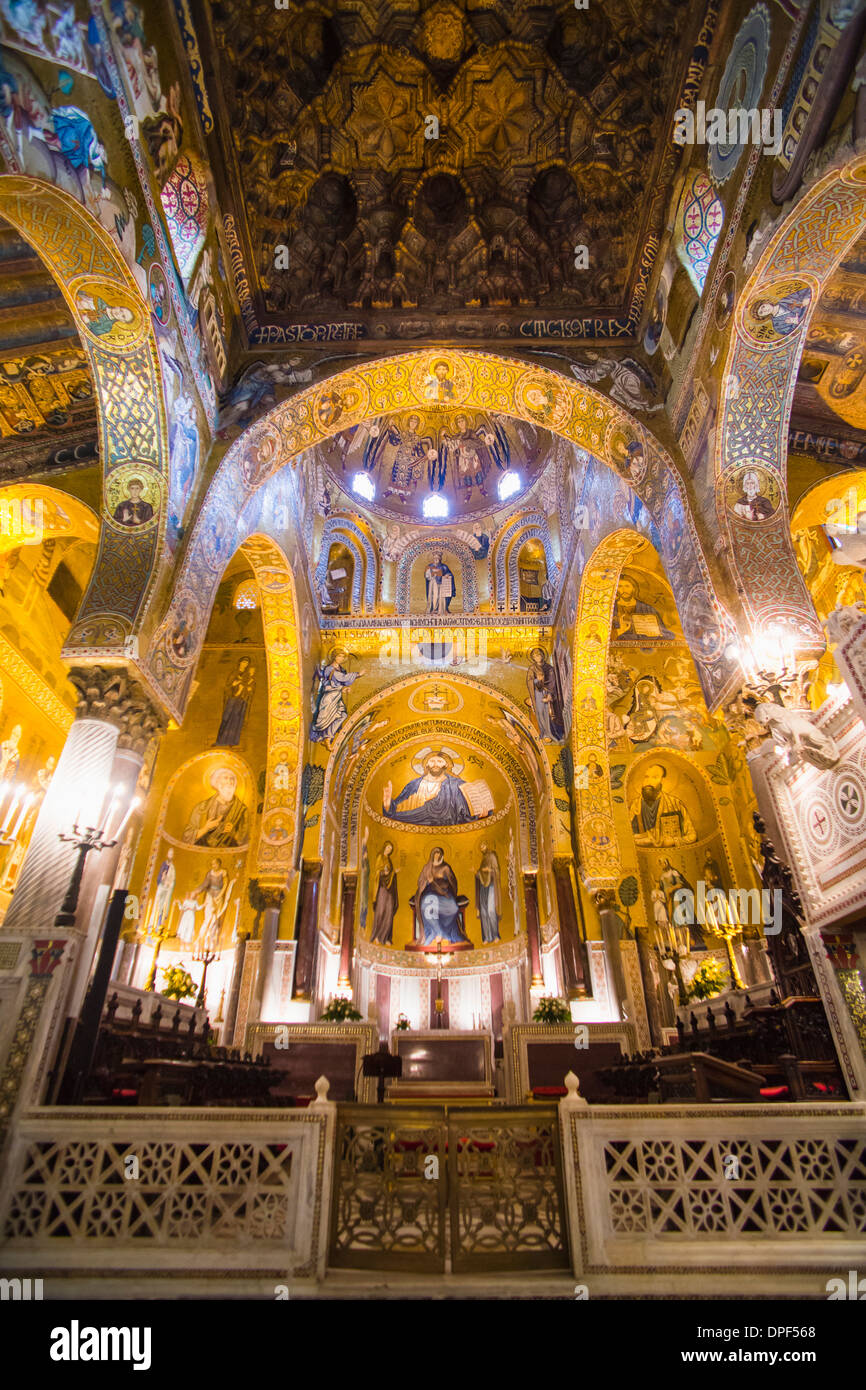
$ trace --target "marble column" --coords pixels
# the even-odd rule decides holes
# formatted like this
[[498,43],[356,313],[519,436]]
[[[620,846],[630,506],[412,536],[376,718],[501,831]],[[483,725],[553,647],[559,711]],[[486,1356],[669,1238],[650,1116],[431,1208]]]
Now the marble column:
[[531,989],[543,988],[544,982],[541,959],[539,922],[537,896],[537,874],[533,872],[523,872],[523,880],[527,935],[531,973]]
[[241,934],[238,939],[236,947],[223,1031],[224,1045],[229,1046],[235,1046],[234,1037],[239,1005],[241,984],[243,976],[247,941],[247,934]]
[[251,1006],[247,1022],[251,1023],[261,1019],[263,1010],[267,1004],[279,927],[280,912],[285,896],[285,889],[282,885],[272,886],[256,885],[256,900],[253,900],[252,883],[250,889],[250,899],[256,910],[262,913],[262,921],[258,965]]
[[587,969],[585,945],[585,930],[581,930],[583,923],[578,919],[579,907],[575,896],[572,876],[573,860],[569,857],[553,859],[553,872],[556,891],[560,936],[560,951],[565,991],[569,999],[586,998],[589,992],[588,986],[589,974]]
[[[106,805],[110,786],[122,786],[124,797],[132,797],[145,752],[163,722],[142,685],[122,667],[72,668],[69,679],[79,693],[76,716],[39,813],[0,934],[0,939],[48,939],[65,948],[40,1007],[41,1017],[34,1025],[35,1044],[20,1076],[21,1100],[31,1104],[43,1096],[46,1074],[52,1069],[56,1081],[62,1072],[65,1054],[85,992],[98,944],[101,927],[122,844],[88,854],[73,925],[54,926],[77,860],[76,845],[60,839],[60,833],[70,833],[76,819],[83,825],[96,825]],[[126,807],[121,805],[114,816],[118,825]]]
[[297,948],[292,998],[304,1001],[312,1000],[318,941],[318,898],[323,866],[321,861],[309,861],[302,861],[298,908]]
[[627,933],[626,923],[617,909],[616,893],[608,889],[600,889],[593,895],[598,912],[608,972],[616,997],[616,1003],[621,1014],[625,1011],[628,1003],[628,991],[623,964],[621,944]]
[[341,927],[340,960],[338,980],[338,988],[350,988],[353,950],[354,921],[357,885],[357,873],[344,872],[342,876],[341,895]]

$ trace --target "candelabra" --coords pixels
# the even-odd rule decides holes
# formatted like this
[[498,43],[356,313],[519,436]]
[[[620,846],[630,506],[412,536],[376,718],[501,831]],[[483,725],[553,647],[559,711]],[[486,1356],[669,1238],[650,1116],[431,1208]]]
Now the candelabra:
[[739,969],[734,950],[734,941],[742,935],[742,926],[738,923],[723,919],[717,922],[715,929],[724,941],[733,987],[737,989],[746,989]]
[[[59,1072],[60,1084],[57,1099],[62,1103],[77,1101],[92,1066],[108,982],[122,923],[127,895],[125,889],[115,890],[101,936],[96,966],[77,1022],[69,1021],[72,1026],[67,1054],[65,1040],[60,1055],[66,1054],[66,1071]],[[82,825],[82,810],[76,814],[71,832],[59,831],[59,840],[76,846],[76,862],[61,908],[55,919],[55,927],[74,928],[87,855],[116,845],[133,813],[140,804],[140,798],[134,796],[113,832],[108,829],[126,791],[117,787],[108,805],[97,818],[99,825]]]
[[803,704],[805,697],[804,684],[806,675],[814,663],[797,661],[791,640],[777,628],[773,628],[756,636],[750,634],[728,646],[725,654],[729,659],[739,661],[743,674],[743,691],[759,702],[771,701],[784,706],[787,698],[794,697],[797,704]]
[[156,982],[157,964],[161,946],[170,933],[168,922],[150,933],[155,944],[151,965],[144,987],[146,991],[153,992],[156,988]]
[[206,981],[208,968],[215,960],[219,959],[219,951],[205,947],[193,953],[193,960],[203,964],[203,973],[196,1001],[196,1008],[204,1008],[206,997]]
[[71,833],[59,832],[59,840],[75,845],[77,852],[76,862],[63,903],[55,921],[56,927],[73,927],[75,922],[82,880],[87,857],[94,849],[98,852],[115,846],[122,835],[131,816],[140,803],[140,798],[136,797],[132,799],[125,813],[113,833],[109,833],[109,825],[125,792],[122,788],[117,788],[107,808],[98,818],[103,823],[99,826],[82,825],[80,809],[74,820]]

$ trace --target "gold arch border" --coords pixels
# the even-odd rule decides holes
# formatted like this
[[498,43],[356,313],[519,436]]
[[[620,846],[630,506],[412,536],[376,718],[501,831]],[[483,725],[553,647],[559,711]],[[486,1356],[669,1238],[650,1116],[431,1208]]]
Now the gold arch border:
[[[662,474],[660,496],[677,490],[688,513],[687,491],[668,454],[642,424],[601,393],[553,371],[489,353],[457,349],[419,351],[358,364],[282,402],[234,443],[220,464],[195,523],[168,610],[153,637],[146,657],[151,676],[176,719],[182,720],[194,672],[195,660],[217,583],[212,559],[208,560],[209,537],[218,518],[239,512],[249,496],[285,464],[297,468],[302,454],[316,444],[371,417],[409,408],[446,409],[456,406],[495,411],[543,427],[596,455],[620,474],[614,449],[633,439],[658,458]],[[175,660],[170,639],[178,618],[181,594],[192,591],[200,597],[202,612],[195,645],[186,663]],[[444,390],[432,369],[437,362],[447,365],[449,390],[435,400],[432,393]],[[704,583],[714,589],[703,554],[698,556]],[[220,553],[221,571],[231,552]]]
[[[732,320],[721,387],[715,460],[716,508],[722,536],[726,538],[729,566],[737,578],[748,620],[753,628],[772,622],[788,627],[799,650],[822,651],[826,641],[793,551],[785,485],[788,426],[803,345],[822,290],[848,250],[866,231],[866,159],[862,154],[820,177],[777,228],[742,290]],[[725,494],[730,477],[746,464],[767,468],[778,478],[782,502],[774,515],[757,526],[740,520],[726,507]],[[760,299],[769,298],[785,284],[810,290],[808,305],[794,331],[760,340],[748,327],[749,310]]]
[[[68,635],[63,654],[68,658],[104,657],[108,651],[124,652],[128,639],[138,630],[155,582],[163,552],[169,473],[166,423],[159,356],[148,309],[133,278],[107,231],[70,195],[38,179],[14,174],[0,175],[0,212],[35,250],[59,286],[73,318],[93,373],[103,467],[103,493],[99,552],[79,614]],[[116,525],[108,505],[107,484],[114,469],[132,462],[150,483],[153,497],[159,501],[157,526],[144,527],[141,535]],[[84,291],[125,307],[133,319],[119,344],[93,333],[76,297]]]
[[[302,835],[298,806],[303,732],[300,710],[301,677],[296,588],[294,578],[286,556],[278,544],[268,536],[258,533],[246,540],[240,548],[252,567],[258,589],[268,668],[268,734],[266,780],[256,856],[257,871],[262,879],[283,883],[294,863],[295,849]],[[292,832],[284,843],[272,842],[265,837],[266,822],[275,813],[285,816],[292,825]],[[278,768],[286,768],[285,776],[278,776]]]
[[[66,539],[94,544],[99,541],[99,520],[91,507],[78,497],[59,488],[39,483],[18,483],[0,485],[0,505],[3,509],[3,526],[0,530],[0,553],[6,553],[22,545],[36,543],[25,535],[24,504],[28,503],[28,514],[33,520],[33,502],[42,502],[44,506],[42,515],[43,521],[40,539]],[[15,529],[15,513],[8,510],[8,503],[19,503],[21,523],[18,535]],[[56,513],[63,512],[70,524],[66,526]]]
[[[614,819],[605,720],[607,671],[613,608],[621,571],[634,552],[646,542],[640,533],[621,530],[606,536],[591,556],[582,577],[574,634],[572,709],[572,746],[575,775],[594,757],[602,768],[604,776],[587,780],[587,788],[574,787],[579,855],[588,888],[615,888],[621,876],[621,857]],[[608,640],[601,645],[582,641],[581,634],[592,619],[608,632]]]

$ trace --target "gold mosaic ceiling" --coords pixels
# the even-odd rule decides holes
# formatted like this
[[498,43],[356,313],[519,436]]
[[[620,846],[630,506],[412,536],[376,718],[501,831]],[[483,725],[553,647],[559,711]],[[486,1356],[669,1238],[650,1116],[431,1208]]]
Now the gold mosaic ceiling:
[[862,238],[847,254],[824,290],[809,329],[800,367],[793,409],[792,426],[802,428],[808,420],[817,428],[847,434],[846,426],[866,430],[866,238]]
[[234,218],[262,341],[279,342],[267,325],[351,319],[357,338],[392,339],[548,336],[525,325],[539,312],[548,318],[597,315],[578,336],[621,337],[635,331],[679,152],[668,138],[700,20],[693,5],[612,0],[577,11],[572,0],[540,0],[533,5],[484,0],[422,4],[420,0],[341,0],[276,8],[272,0],[219,0],[195,19],[212,69],[208,85],[217,120],[211,164],[226,175],[221,204]]
[[94,459],[97,453],[97,420],[92,383],[88,362],[60,289],[39,257],[8,224],[0,220],[0,478],[3,482],[41,470]]

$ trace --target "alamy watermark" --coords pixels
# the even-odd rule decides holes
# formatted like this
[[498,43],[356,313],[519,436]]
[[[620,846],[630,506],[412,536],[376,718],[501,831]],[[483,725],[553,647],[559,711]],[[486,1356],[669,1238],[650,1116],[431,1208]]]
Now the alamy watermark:
[[673,909],[672,920],[675,927],[689,926],[697,924],[710,928],[736,924],[762,926],[766,935],[779,935],[782,925],[782,891],[777,889],[736,889],[724,890],[717,886],[708,886],[704,880],[698,880],[696,893],[688,886],[676,888],[673,894]]
[[30,499],[13,498],[0,499],[0,536],[11,538],[21,545],[42,544],[44,532],[44,504],[42,498]]
[[705,101],[699,99],[694,112],[686,108],[679,108],[674,115],[674,142],[680,145],[707,145],[722,146],[730,149],[750,143],[763,148],[765,154],[779,155],[782,147],[782,109],[733,108],[727,111],[714,107],[707,110]]

